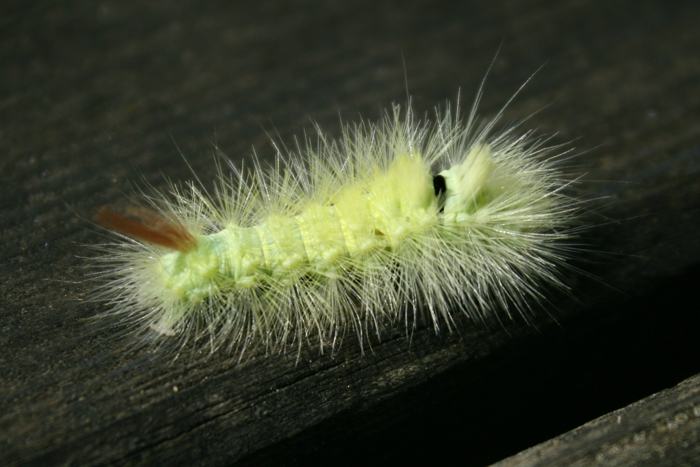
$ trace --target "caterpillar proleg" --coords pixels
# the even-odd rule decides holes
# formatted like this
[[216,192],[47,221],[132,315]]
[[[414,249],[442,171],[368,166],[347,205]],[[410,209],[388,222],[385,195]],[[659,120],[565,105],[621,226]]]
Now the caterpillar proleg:
[[197,183],[171,184],[169,192],[145,196],[140,207],[123,212],[104,207],[95,220],[117,234],[118,242],[101,245],[98,299],[107,302],[110,314],[126,320],[144,337],[192,341],[216,351],[242,352],[258,345],[275,352],[316,341],[321,349],[336,347],[347,334],[356,334],[361,343],[399,325],[409,331],[424,321],[436,331],[453,329],[458,313],[480,322],[502,313],[528,315],[531,305],[543,299],[542,284],[565,287],[560,270],[568,258],[578,202],[563,192],[569,181],[558,167],[558,148],[516,125],[499,132],[493,129],[503,111],[490,121],[479,123],[476,113],[477,102],[464,120],[457,109],[436,112],[434,121],[416,118],[409,102],[405,109],[395,104],[379,123],[345,124],[340,140],[332,140],[319,129],[314,141],[308,139],[286,154],[278,153],[276,167],[266,172],[257,162],[251,174],[232,167],[230,175],[221,170],[214,197]]

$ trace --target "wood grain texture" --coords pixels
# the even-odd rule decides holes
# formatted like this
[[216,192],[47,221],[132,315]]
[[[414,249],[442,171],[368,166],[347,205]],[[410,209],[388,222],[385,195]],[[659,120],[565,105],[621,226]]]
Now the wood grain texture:
[[666,390],[592,421],[570,432],[497,463],[492,467],[565,465],[575,467],[598,465],[615,466],[648,466],[661,467],[696,466],[700,457],[700,376],[695,376],[670,389]]
[[[0,36],[0,465],[327,465],[441,462],[457,457],[485,466],[700,373],[696,334],[700,251],[700,27],[700,7],[694,2],[509,1],[471,5],[412,0],[400,6],[382,2],[280,1],[244,6],[244,2],[91,2],[3,2]],[[599,279],[572,274],[573,299],[554,296],[529,327],[521,320],[488,326],[464,325],[458,334],[436,336],[423,328],[408,341],[400,330],[364,352],[349,338],[335,354],[319,356],[316,348],[280,356],[253,355],[240,364],[226,356],[183,355],[175,361],[153,352],[127,352],[128,342],[116,338],[120,327],[98,328],[89,320],[101,307],[82,300],[90,293],[88,246],[104,239],[86,220],[102,206],[123,199],[140,180],[165,189],[165,176],[184,181],[193,177],[179,150],[205,185],[215,175],[212,142],[238,164],[255,150],[264,161],[274,154],[268,135],[288,145],[315,121],[335,135],[341,121],[376,120],[389,104],[406,100],[405,76],[417,111],[428,112],[461,94],[466,107],[500,46],[480,107],[482,116],[492,116],[541,65],[545,65],[506,111],[505,123],[531,116],[528,125],[578,148],[574,171],[584,174],[576,188],[592,209],[582,221],[595,226],[582,239],[588,251],[576,265]],[[680,444],[669,443],[666,456],[679,459],[685,454]]]

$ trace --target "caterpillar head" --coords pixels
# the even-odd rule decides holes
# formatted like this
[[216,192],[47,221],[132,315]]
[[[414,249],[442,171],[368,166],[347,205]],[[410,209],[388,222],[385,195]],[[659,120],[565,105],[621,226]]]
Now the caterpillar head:
[[445,198],[443,211],[446,219],[456,218],[460,214],[467,215],[476,211],[486,200],[486,186],[494,171],[495,166],[491,152],[491,147],[487,144],[477,144],[471,149],[464,162],[441,172],[439,176],[443,177],[445,186],[444,193]]

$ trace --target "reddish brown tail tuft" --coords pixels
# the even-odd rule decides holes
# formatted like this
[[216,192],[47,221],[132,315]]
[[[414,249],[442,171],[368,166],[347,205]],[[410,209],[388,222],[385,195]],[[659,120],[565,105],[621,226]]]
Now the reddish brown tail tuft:
[[196,248],[197,242],[193,235],[181,224],[176,220],[167,220],[152,211],[132,207],[127,210],[127,216],[119,213],[108,207],[102,207],[94,217],[94,221],[109,229],[134,239],[176,250],[182,253],[186,253]]

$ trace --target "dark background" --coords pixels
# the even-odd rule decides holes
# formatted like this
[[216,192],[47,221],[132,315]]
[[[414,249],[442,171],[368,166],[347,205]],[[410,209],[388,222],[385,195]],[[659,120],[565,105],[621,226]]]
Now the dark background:
[[[181,2],[104,1],[2,2],[0,21],[0,463],[12,465],[232,465],[341,465],[461,461],[464,465],[487,465],[700,373],[698,286],[700,275],[700,9],[697,2],[628,1],[378,2],[290,1],[268,2]],[[571,274],[573,298],[555,295],[529,326],[517,321],[506,325],[474,326],[466,323],[458,334],[436,336],[422,328],[409,343],[399,331],[363,354],[349,339],[335,355],[318,356],[318,348],[281,356],[255,355],[240,365],[229,356],[186,355],[174,361],[151,351],[127,352],[118,327],[97,330],[88,319],[102,309],[84,300],[92,288],[85,279],[92,245],[105,239],[87,220],[100,206],[125,199],[143,180],[165,190],[167,178],[184,181],[194,178],[180,151],[205,184],[215,176],[214,144],[237,164],[255,151],[265,161],[275,155],[269,136],[288,145],[316,123],[336,137],[342,121],[376,120],[394,102],[406,102],[406,86],[420,115],[458,97],[467,109],[493,60],[479,114],[492,117],[527,79],[538,71],[505,113],[503,124],[531,116],[527,126],[576,148],[575,172],[584,174],[575,189],[590,211],[583,216],[585,251],[575,265],[590,274]]]

